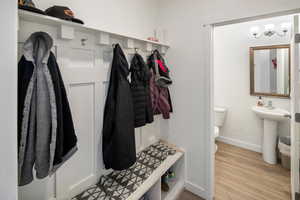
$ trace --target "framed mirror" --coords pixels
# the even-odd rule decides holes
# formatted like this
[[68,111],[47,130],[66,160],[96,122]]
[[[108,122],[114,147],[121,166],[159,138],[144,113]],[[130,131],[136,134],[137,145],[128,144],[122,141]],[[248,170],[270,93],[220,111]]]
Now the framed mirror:
[[254,96],[268,96],[281,97],[290,98],[290,45],[274,45],[271,46],[250,47],[250,94]]

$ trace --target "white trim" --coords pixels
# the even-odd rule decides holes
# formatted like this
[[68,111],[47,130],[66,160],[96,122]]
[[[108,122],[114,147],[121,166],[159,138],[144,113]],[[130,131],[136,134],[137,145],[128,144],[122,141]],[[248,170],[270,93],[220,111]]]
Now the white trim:
[[201,197],[202,198],[207,199],[207,193],[204,188],[201,187],[190,182],[186,182],[185,185],[185,189],[194,194]]
[[[132,36],[123,34],[124,33],[117,33],[102,29],[98,28],[71,22],[53,17],[45,15],[42,15],[27,11],[23,10],[19,10],[18,12],[20,20],[22,20],[35,23],[49,25],[53,26],[60,27],[63,25],[67,26],[70,29],[77,30],[90,31],[98,33],[96,34],[104,33],[115,36],[129,39],[136,40],[141,42],[145,42],[147,44],[166,47],[166,48],[170,48],[170,45],[165,43],[158,42],[147,40],[145,39]],[[65,38],[69,39],[72,38],[72,34]]]
[[224,142],[224,143],[236,146],[249,150],[261,153],[262,151],[262,147],[259,145],[254,144],[245,142],[240,140],[229,138],[230,137],[219,136],[219,137],[215,139],[218,141]]
[[202,26],[212,25],[216,27],[217,26],[221,26],[240,23],[246,22],[259,20],[269,18],[278,17],[287,15],[291,15],[295,14],[300,13],[300,8],[295,8],[297,9],[287,10],[286,10],[278,12],[271,13],[259,15],[258,16],[246,17],[237,19],[233,19],[224,21],[212,22],[205,24]]
[[0,75],[1,85],[0,90],[2,94],[5,94],[5,98],[1,98],[0,103],[1,115],[0,113],[1,131],[1,138],[6,138],[1,140],[0,145],[0,149],[1,165],[0,172],[2,180],[0,184],[0,199],[7,200],[18,200],[18,156],[17,158],[18,150],[17,135],[18,131],[17,126],[17,122],[18,114],[17,109],[18,105],[17,100],[18,65],[17,58],[17,25],[18,27],[17,19],[17,1],[5,0],[1,0],[1,8],[0,19],[1,29],[5,30],[0,33],[1,37],[0,41],[1,45],[0,49],[1,53]]
[[[292,200],[296,200],[295,193],[300,191],[299,190],[299,184],[300,186],[299,179],[300,179],[299,174],[299,131],[300,127],[298,123],[296,123],[295,118],[295,113],[299,112],[299,103],[298,105],[299,97],[299,86],[298,82],[299,80],[298,67],[300,63],[298,57],[300,49],[299,48],[299,44],[296,44],[296,37],[292,37],[290,44],[291,44],[291,113],[292,117],[291,124],[291,176],[291,182]],[[299,16],[295,14],[293,22],[294,24],[294,29],[292,33],[292,34],[296,34],[299,30]]]
[[206,199],[213,199],[214,193],[215,183],[214,176],[215,170],[214,172],[215,166],[215,143],[214,132],[214,78],[214,74],[213,51],[214,27],[210,25],[204,28],[207,34],[205,38],[205,44],[204,42],[205,49],[208,49],[204,56],[205,60],[205,64],[204,73],[208,75],[209,79],[203,83],[206,89],[205,94],[208,98],[206,98],[206,108],[204,112],[207,113],[206,122],[208,125],[204,130],[206,141],[208,141],[206,149],[207,149],[206,160],[206,166],[205,166],[207,170],[205,176],[205,182],[206,180],[205,189],[206,187],[205,195]]
[[[85,190],[90,186],[98,182],[98,177],[94,174],[92,174],[90,175],[76,183],[75,183],[69,187],[68,195],[69,197],[73,197],[79,194]],[[55,186],[58,187],[58,185]]]

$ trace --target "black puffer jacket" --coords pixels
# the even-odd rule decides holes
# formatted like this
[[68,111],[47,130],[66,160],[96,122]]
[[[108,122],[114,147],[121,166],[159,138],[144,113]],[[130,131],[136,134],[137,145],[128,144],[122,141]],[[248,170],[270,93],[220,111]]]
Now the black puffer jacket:
[[149,83],[150,85],[150,75],[151,75],[148,67],[145,63],[141,55],[137,54],[135,54],[131,62],[131,88],[133,99],[134,108],[135,122],[135,127],[139,127],[143,126],[147,123],[152,123],[153,121],[153,113],[151,101]]
[[135,144],[134,123],[133,102],[129,82],[127,78],[129,74],[128,64],[125,56],[120,46],[116,45],[114,49],[114,55],[111,70],[109,87],[104,112],[103,135],[103,158],[106,169],[123,170],[128,168],[136,162],[136,149]]

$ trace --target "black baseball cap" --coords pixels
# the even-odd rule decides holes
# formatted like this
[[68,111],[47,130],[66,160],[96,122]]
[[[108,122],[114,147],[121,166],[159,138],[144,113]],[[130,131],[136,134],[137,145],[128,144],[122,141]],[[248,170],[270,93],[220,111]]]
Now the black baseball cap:
[[58,18],[65,20],[66,20],[81,24],[83,24],[85,23],[81,20],[74,17],[74,13],[73,12],[70,8],[62,6],[53,6],[45,10],[46,15],[47,15]]
[[37,8],[36,7],[32,0],[18,0],[18,8],[24,10],[36,13],[45,15],[45,12]]

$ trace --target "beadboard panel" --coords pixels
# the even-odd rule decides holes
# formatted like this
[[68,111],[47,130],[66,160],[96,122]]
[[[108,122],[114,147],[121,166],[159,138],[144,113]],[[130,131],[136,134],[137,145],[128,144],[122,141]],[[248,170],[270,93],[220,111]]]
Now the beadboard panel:
[[[59,33],[60,30],[53,26],[30,22],[20,21],[19,36],[18,40],[19,44],[19,59],[22,54],[22,47],[27,38],[34,32],[42,30],[50,34],[54,41],[54,46],[52,50],[56,56],[64,82],[70,104],[71,110],[73,117],[75,129],[78,139],[78,150],[75,155],[68,160],[52,177],[41,180],[35,180],[30,184],[24,187],[19,188],[20,200],[31,200],[33,199],[46,200],[53,198],[57,200],[65,200],[79,193],[91,185],[96,183],[101,175],[110,172],[104,169],[102,154],[102,131],[104,106],[107,93],[113,52],[111,46],[97,45],[97,37],[94,33],[75,31],[73,40],[64,40],[60,38]],[[155,122],[144,127],[136,129],[136,145],[137,151],[141,150],[160,139],[161,135],[160,128],[162,120],[160,116],[155,116]],[[116,37],[111,37],[111,43],[118,43],[122,46],[127,59],[130,61],[135,52],[134,49],[125,48],[127,41],[122,38]],[[135,42],[135,47],[139,48],[139,52],[146,60],[151,52],[145,51],[143,43]],[[84,38],[84,43],[81,42]]]

